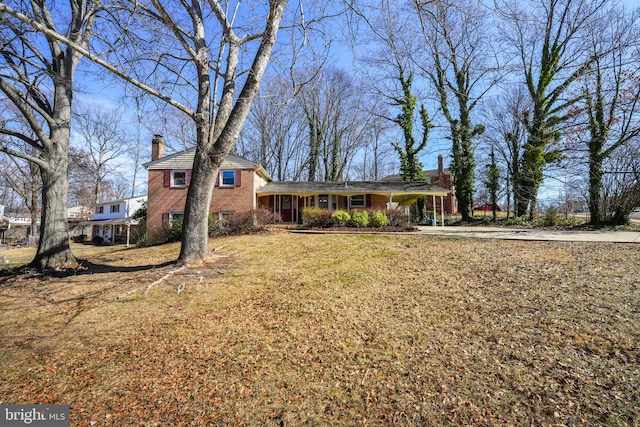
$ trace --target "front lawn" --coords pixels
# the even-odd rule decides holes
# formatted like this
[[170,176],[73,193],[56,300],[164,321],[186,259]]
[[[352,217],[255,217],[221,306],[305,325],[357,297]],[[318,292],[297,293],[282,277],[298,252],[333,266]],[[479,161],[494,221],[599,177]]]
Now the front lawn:
[[436,425],[636,425],[640,419],[640,254],[639,245],[478,240],[412,235],[306,235],[277,232],[267,235],[233,237],[211,240],[218,257],[203,267],[179,270],[168,263],[176,258],[180,247],[175,244],[143,249],[121,248],[86,255],[89,268],[67,277],[0,276],[0,403],[69,403],[72,425]]

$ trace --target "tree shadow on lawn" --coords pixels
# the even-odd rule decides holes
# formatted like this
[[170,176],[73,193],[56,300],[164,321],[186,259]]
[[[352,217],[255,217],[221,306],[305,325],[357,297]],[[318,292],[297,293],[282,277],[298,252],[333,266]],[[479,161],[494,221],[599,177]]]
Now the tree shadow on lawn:
[[128,266],[111,265],[102,263],[95,263],[86,259],[78,259],[78,262],[63,269],[41,272],[29,267],[20,267],[0,270],[0,289],[12,286],[17,281],[21,281],[21,279],[39,279],[44,281],[50,278],[67,278],[76,276],[100,274],[118,273],[123,274],[141,272],[160,269],[175,265],[175,260],[163,262],[156,264],[151,264]]
[[[155,264],[128,266],[111,265],[78,259],[78,263],[65,269],[42,273],[28,267],[24,267],[0,271],[0,290],[5,301],[0,311],[11,311],[38,310],[53,306],[66,306],[62,320],[57,322],[61,312],[56,311],[52,314],[42,315],[51,316],[50,323],[59,323],[66,326],[83,312],[106,302],[117,300],[136,291],[142,292],[145,288],[140,286],[148,277],[151,282],[155,281],[154,276],[164,276],[166,268],[175,265],[175,261],[168,261]],[[107,274],[114,274],[110,278]]]

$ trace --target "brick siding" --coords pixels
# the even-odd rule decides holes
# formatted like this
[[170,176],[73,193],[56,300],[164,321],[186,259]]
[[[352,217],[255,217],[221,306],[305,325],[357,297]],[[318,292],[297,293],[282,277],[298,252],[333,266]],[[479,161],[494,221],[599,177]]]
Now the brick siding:
[[[148,199],[147,234],[152,238],[163,231],[163,215],[170,213],[180,213],[184,212],[188,187],[174,188],[164,186],[165,170],[148,170]],[[225,212],[239,212],[253,209],[255,205],[254,178],[254,170],[238,170],[241,174],[241,186],[235,187],[216,187],[213,192],[210,208],[210,212],[214,213]]]

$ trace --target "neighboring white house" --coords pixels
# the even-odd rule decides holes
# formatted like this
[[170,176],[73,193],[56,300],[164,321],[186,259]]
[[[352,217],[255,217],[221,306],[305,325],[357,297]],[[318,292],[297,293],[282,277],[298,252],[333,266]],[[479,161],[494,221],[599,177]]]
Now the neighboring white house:
[[84,220],[92,218],[92,208],[85,206],[75,206],[68,208],[67,212],[67,217],[69,221],[84,219]]
[[88,225],[92,226],[92,235],[95,240],[96,236],[102,238],[103,242],[114,243],[119,243],[124,242],[129,245],[132,227],[138,226],[138,222],[130,217],[146,202],[147,196],[136,197],[98,203],[94,208],[93,219],[82,223],[82,225]]
[[[5,206],[0,205],[0,244],[17,244],[21,245],[32,244],[36,241],[27,242],[31,233],[32,223],[30,213],[14,213],[5,211]],[[38,218],[35,225],[37,231],[41,220]]]

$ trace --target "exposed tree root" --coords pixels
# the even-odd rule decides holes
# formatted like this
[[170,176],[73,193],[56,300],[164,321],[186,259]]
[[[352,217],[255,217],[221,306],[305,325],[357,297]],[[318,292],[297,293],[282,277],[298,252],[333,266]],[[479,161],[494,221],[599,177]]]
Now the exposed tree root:
[[148,286],[147,287],[144,293],[146,295],[153,286],[162,282],[172,275],[181,271],[187,268],[187,266],[183,266],[169,272],[165,275],[159,279],[155,281]]

